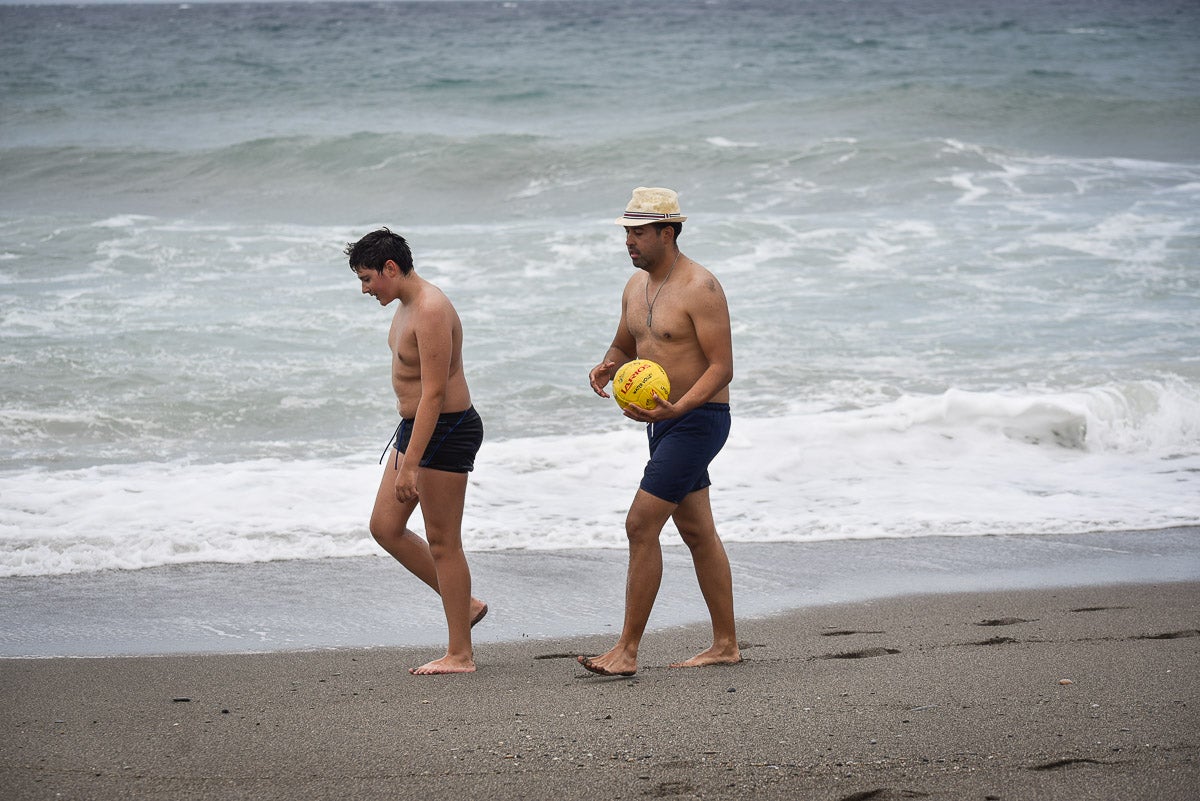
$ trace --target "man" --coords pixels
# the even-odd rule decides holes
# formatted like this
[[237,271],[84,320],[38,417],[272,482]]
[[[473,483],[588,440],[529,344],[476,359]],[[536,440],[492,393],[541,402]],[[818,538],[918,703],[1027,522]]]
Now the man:
[[741,662],[735,631],[731,573],[728,559],[717,533],[710,506],[708,466],[724,444],[730,428],[729,385],[733,375],[731,328],[727,302],[720,284],[709,271],[680,252],[677,241],[686,217],[680,213],[677,193],[669,189],[638,187],[618,224],[626,229],[626,247],[637,272],[628,281],[622,295],[622,311],[616,335],[602,361],[589,372],[590,386],[600,397],[609,397],[605,389],[620,365],[635,358],[656,361],[665,369],[671,384],[670,398],[656,396],[657,406],[648,410],[631,403],[623,414],[647,425],[651,457],[625,521],[629,552],[624,623],[617,645],[601,656],[577,658],[584,667],[597,674],[628,676],[636,673],[638,648],[662,579],[662,556],[659,538],[666,521],[671,518],[689,549],[712,623],[713,646],[672,668]]
[[[351,267],[361,282],[361,291],[376,298],[383,307],[399,299],[388,336],[393,384],[401,421],[394,436],[395,453],[385,467],[370,522],[370,533],[389,554],[441,595],[449,633],[446,655],[409,671],[417,675],[475,672],[470,629],[487,614],[487,605],[471,595],[471,576],[460,538],[467,480],[483,437],[483,423],[473,407],[462,363],[462,325],[453,304],[436,286],[417,275],[406,239],[384,228],[368,234],[345,249]],[[425,526],[427,542],[406,527],[419,502]]]

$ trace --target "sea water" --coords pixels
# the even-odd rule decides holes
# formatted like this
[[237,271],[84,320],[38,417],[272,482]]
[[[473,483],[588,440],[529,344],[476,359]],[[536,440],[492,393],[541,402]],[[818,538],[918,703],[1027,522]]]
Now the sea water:
[[449,293],[464,320],[467,379],[488,433],[468,493],[464,539],[469,550],[624,548],[623,518],[646,458],[644,433],[586,385],[618,325],[620,291],[632,272],[616,219],[636,185],[673,186],[688,217],[680,247],[721,279],[730,303],[735,353],[732,438],[713,466],[712,502],[722,536],[732,542],[1087,532],[1193,525],[1200,521],[1200,54],[1196,3],[715,0],[656,8],[625,1],[0,6],[0,577],[39,576],[198,563],[325,559],[379,553],[366,529],[385,444],[396,423],[385,338],[391,312],[361,294],[341,248],[381,224],[409,237],[419,272]]

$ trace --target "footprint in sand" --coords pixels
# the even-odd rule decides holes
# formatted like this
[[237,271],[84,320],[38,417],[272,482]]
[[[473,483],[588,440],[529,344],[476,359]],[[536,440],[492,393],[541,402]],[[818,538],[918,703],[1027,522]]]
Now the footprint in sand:
[[533,655],[533,659],[538,660],[561,659],[567,659],[574,660],[580,654],[568,653],[548,653],[546,654]]
[[696,789],[693,785],[680,781],[669,781],[662,782],[643,793],[653,797],[663,798],[682,795],[691,795],[695,793]]
[[1034,766],[1029,769],[1036,771],[1043,771],[1056,770],[1076,765],[1083,764],[1104,765],[1109,763],[1090,758],[1066,758]]
[[913,790],[886,788],[877,788],[870,790],[856,792],[842,797],[837,801],[901,801],[905,799],[916,799],[929,797],[927,793]]
[[901,652],[896,649],[878,647],[855,651],[824,655],[814,658],[821,659],[857,659],[870,658],[898,654]]
[[1131,638],[1137,640],[1162,640],[1188,638],[1200,636],[1200,630],[1191,629],[1193,630],[1186,630],[1156,634],[1139,635]]
[[1018,644],[1020,641],[1014,638],[1008,637],[994,637],[989,639],[972,643],[969,645],[980,646],[990,646],[1008,644]]

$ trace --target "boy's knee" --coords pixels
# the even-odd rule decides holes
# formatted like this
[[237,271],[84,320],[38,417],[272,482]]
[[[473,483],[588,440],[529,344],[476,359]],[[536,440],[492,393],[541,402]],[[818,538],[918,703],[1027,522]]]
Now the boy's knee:
[[404,539],[406,532],[406,526],[387,516],[378,516],[374,515],[369,519],[368,528],[371,535],[377,543],[386,548],[390,545],[394,545]]
[[455,543],[449,542],[435,533],[427,531],[426,535],[428,542],[430,553],[435,562],[448,558],[453,558],[464,552],[461,543]]

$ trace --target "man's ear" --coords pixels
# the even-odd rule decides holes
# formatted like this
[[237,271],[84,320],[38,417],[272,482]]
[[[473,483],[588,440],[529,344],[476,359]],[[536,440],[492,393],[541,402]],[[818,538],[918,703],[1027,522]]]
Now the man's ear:
[[383,269],[384,274],[390,277],[394,277],[400,273],[399,265],[393,260],[388,259],[384,264]]

